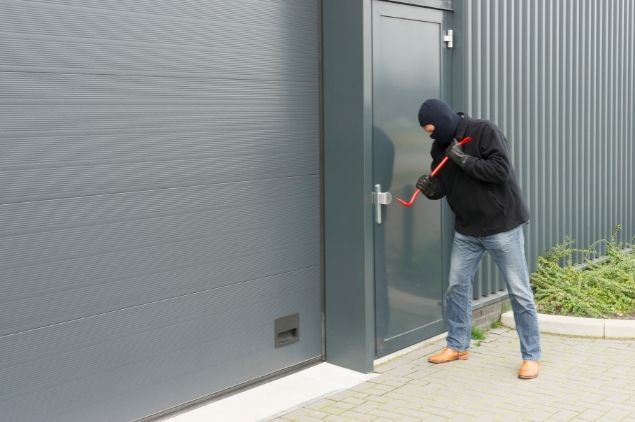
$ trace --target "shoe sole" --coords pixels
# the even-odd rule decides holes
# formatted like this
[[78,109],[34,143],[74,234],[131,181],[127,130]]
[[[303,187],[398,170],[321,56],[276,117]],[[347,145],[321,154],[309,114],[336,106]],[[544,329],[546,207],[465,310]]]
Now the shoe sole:
[[521,379],[534,379],[538,377],[538,375],[530,376],[523,376],[519,375],[518,378]]

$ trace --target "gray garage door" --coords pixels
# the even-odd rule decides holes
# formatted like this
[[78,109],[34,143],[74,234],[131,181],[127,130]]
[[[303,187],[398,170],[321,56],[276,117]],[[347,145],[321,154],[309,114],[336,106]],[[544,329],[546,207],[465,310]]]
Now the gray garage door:
[[[319,0],[62,0],[18,1],[0,0],[0,421],[108,421],[140,418],[321,356],[319,152]],[[275,319],[294,314],[299,316],[299,329],[287,326],[279,339],[300,341],[274,348]]]

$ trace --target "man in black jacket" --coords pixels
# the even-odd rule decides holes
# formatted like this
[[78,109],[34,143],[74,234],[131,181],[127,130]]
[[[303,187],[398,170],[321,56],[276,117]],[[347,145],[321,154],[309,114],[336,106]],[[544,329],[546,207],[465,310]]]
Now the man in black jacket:
[[[434,141],[431,151],[433,169],[446,155],[451,159],[447,166],[434,177],[425,174],[418,179],[417,186],[429,199],[446,198],[455,216],[455,230],[450,267],[449,286],[446,295],[446,314],[448,321],[447,348],[427,359],[433,363],[444,363],[459,359],[468,359],[471,334],[471,293],[473,278],[485,252],[489,253],[502,273],[509,293],[521,347],[522,363],[518,376],[524,379],[535,378],[539,373],[540,339],[535,305],[525,258],[522,225],[530,220],[528,210],[523,200],[507,152],[507,141],[499,129],[490,121],[473,119],[462,113],[455,113],[445,102],[431,98],[423,103],[418,113],[419,123]],[[471,136],[472,141],[462,146],[456,141]]]

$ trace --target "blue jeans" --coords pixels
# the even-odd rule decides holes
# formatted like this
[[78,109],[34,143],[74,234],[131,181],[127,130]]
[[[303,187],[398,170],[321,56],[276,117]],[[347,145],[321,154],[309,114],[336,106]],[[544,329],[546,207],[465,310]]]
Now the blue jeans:
[[458,351],[466,351],[470,346],[472,309],[471,303],[473,279],[484,253],[488,252],[502,273],[510,297],[523,360],[539,360],[541,351],[537,314],[533,294],[529,282],[529,277],[524,250],[524,239],[521,225],[509,231],[483,237],[472,237],[455,232],[452,250],[449,281],[449,285],[446,295],[446,312],[448,323],[447,346]]

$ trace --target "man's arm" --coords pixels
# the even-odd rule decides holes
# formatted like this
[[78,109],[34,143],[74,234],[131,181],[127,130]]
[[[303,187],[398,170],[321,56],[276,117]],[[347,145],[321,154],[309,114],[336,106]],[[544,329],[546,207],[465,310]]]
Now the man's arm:
[[501,133],[494,127],[487,127],[483,132],[479,145],[481,157],[476,157],[464,154],[455,148],[462,148],[454,144],[448,149],[448,156],[461,167],[465,173],[474,178],[480,180],[490,183],[503,183],[507,181],[509,173],[510,165],[507,155],[506,142]]

